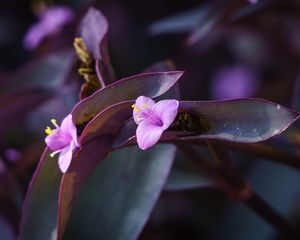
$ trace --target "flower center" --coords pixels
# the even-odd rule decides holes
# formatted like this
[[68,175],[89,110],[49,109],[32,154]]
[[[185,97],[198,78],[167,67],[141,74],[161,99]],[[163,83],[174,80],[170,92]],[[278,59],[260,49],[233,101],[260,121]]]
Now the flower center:
[[45,133],[48,135],[52,134],[56,132],[58,127],[59,127],[55,119],[51,119],[51,123],[57,128],[55,129],[51,129],[48,125],[47,128],[45,129]]
[[152,109],[148,103],[144,103],[141,107],[141,109],[136,106],[138,105],[134,104],[133,103],[132,107],[137,114],[136,118],[137,116],[138,121],[150,120],[153,124],[160,126],[164,125],[163,124],[162,120],[158,117],[157,117],[155,113]]

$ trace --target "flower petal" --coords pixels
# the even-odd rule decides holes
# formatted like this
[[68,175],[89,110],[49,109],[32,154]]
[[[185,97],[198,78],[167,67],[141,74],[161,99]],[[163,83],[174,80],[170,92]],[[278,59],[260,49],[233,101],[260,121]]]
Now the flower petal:
[[73,147],[72,144],[63,149],[62,150],[59,156],[58,161],[59,166],[60,170],[64,173],[66,172],[71,162],[72,158],[73,151],[72,150]]
[[51,7],[47,9],[43,12],[41,18],[42,16],[41,22],[44,27],[45,32],[46,30],[47,35],[50,35],[57,32],[61,30],[62,26],[66,24],[72,20],[74,16],[72,10],[67,7],[59,6],[55,7]]
[[[144,109],[146,105],[147,107],[152,108],[152,107],[155,103],[152,99],[144,96],[141,96],[137,98],[135,104],[135,108],[133,110],[133,117],[136,124],[139,124],[141,121],[138,117],[143,109]],[[137,110],[139,111],[136,111]]]
[[39,23],[37,23],[30,28],[26,34],[25,39],[24,37],[23,43],[25,47],[26,48],[30,50],[31,50],[37,47],[43,39],[46,36],[45,31],[43,31],[42,25]]
[[77,147],[79,146],[77,134],[77,130],[75,125],[74,124],[72,120],[72,116],[70,113],[68,116],[64,118],[61,124],[60,130],[66,135],[70,137],[70,142],[71,140],[72,139],[75,144],[76,148]]
[[162,127],[155,125],[150,121],[146,120],[145,120],[141,122],[137,128],[136,132],[137,142],[140,149],[145,150],[156,144],[159,140],[163,132]]
[[179,103],[177,100],[172,100],[174,99],[170,100],[164,100],[160,101],[153,106],[153,109],[155,116],[159,118],[163,123],[162,130],[166,130],[171,124],[174,120],[176,116],[178,111]]
[[70,144],[70,139],[65,137],[62,133],[60,129],[57,129],[56,132],[54,132],[45,137],[45,142],[50,149],[54,151],[56,151],[64,148]]

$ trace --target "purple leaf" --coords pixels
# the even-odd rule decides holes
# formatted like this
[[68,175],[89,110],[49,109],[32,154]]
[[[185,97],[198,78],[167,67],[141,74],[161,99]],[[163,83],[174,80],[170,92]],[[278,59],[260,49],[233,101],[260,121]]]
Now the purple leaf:
[[172,165],[175,151],[175,147],[171,145],[158,145],[146,152],[141,151],[135,147],[127,148],[111,153],[95,170],[86,183],[75,202],[70,216],[70,220],[67,226],[64,239],[137,239],[147,221],[164,185]]
[[[174,63],[170,60],[165,60],[158,62],[151,65],[146,68],[143,72],[147,73],[152,72],[161,72],[176,71],[176,67]],[[180,99],[180,91],[179,82],[176,82],[172,88],[162,95],[157,98],[160,99],[172,99],[170,98],[176,99]]]
[[115,80],[115,75],[111,65],[108,50],[107,43],[107,39],[108,23],[104,15],[100,11],[95,9],[96,8],[91,7],[88,11],[81,23],[80,29],[81,35],[88,49],[96,60],[95,68],[99,79],[103,79],[105,83],[106,82],[111,82]]
[[299,114],[294,111],[284,107],[278,104],[261,99],[236,99],[238,100],[191,102],[180,102],[180,108],[202,115],[209,125],[209,129],[198,135],[189,137],[187,138],[214,139],[247,143],[252,143],[266,140],[274,136],[279,134],[291,125],[295,121],[299,118]]
[[62,237],[72,208],[73,202],[81,188],[83,184],[96,167],[106,156],[112,149],[111,147],[111,143],[114,136],[119,130],[123,124],[132,114],[132,107],[133,101],[126,101],[107,108],[101,112],[87,125],[82,134],[81,139],[82,148],[75,156],[72,161],[68,171],[63,177],[61,184],[59,198],[59,218],[58,233],[59,239]]
[[108,23],[104,15],[99,11],[92,7],[91,7],[86,14],[83,20],[82,21],[80,28],[81,35],[84,41],[87,46],[88,50],[92,53],[95,58],[99,60],[103,60],[101,45],[105,43],[101,42],[107,40],[105,39],[108,29]]
[[27,239],[38,240],[42,239],[49,240],[53,239],[53,235],[57,226],[57,216],[59,187],[62,175],[57,165],[57,157],[51,158],[50,156],[50,152],[47,148],[43,154],[31,181],[29,188],[26,195],[25,201],[23,206],[19,240]]
[[85,128],[81,136],[81,144],[85,144],[93,138],[108,135],[113,135],[117,134],[124,122],[130,118],[132,114],[132,105],[135,101],[126,101],[111,106],[107,108],[95,116],[89,123]]
[[125,122],[123,126],[120,130],[119,132],[114,139],[112,144],[113,148],[117,148],[116,149],[126,145],[130,142],[134,142],[135,140],[136,128],[137,128],[136,124],[133,119],[129,119],[129,120]]
[[[60,226],[59,231],[61,237],[67,222],[73,202],[83,183],[98,163],[112,150],[110,146],[116,126],[112,121],[113,127],[111,133],[107,132],[108,136],[103,136],[90,141],[75,153],[68,171],[61,182],[61,175],[57,163],[57,158],[49,158],[50,151],[45,151],[36,170],[29,190],[26,197],[26,202],[24,206],[21,233],[21,240],[31,235],[30,239],[44,239],[51,238],[51,234],[56,234],[55,229],[57,225],[57,202],[59,187],[61,183],[60,198],[59,204],[60,208],[59,222]],[[168,73],[159,73],[143,74],[129,78],[111,85],[97,92],[90,97],[80,102],[74,109],[73,121],[78,123],[82,123],[86,120],[90,120],[88,113],[92,111],[92,118],[97,114],[113,104],[128,99],[133,99],[142,94],[146,94],[153,97],[162,94],[170,88],[178,79],[182,74],[182,72],[170,72]],[[102,124],[102,130],[108,129],[110,118],[104,118],[107,122]],[[43,228],[37,228],[38,222],[42,222]],[[120,120],[118,124],[124,124]],[[106,114],[111,112],[106,110]],[[132,110],[130,106],[130,114]]]
[[72,209],[73,203],[83,184],[86,179],[91,173],[95,168],[99,162],[105,158],[111,149],[108,143],[110,139],[100,138],[91,141],[80,149],[74,156],[67,172],[63,176],[60,187],[59,198],[58,221],[58,239],[62,239],[65,229],[65,227],[68,221],[71,209]]
[[144,73],[127,78],[123,79],[104,88],[96,92],[92,95],[79,102],[74,108],[72,112],[73,119],[75,124],[78,125],[82,124],[90,120],[97,114],[106,108],[112,105],[123,101],[130,100],[135,100],[138,96],[143,95],[153,98],[163,94],[171,88],[177,81],[184,72],[178,71],[174,71],[171,72]]
[[[192,102],[184,101],[180,101],[179,112],[185,111],[194,115],[192,116],[198,116],[196,122],[191,122],[190,124],[200,125],[201,132],[176,131],[167,131],[162,137],[163,140],[184,139],[222,140],[245,143],[253,143],[266,140],[281,133],[299,118],[299,113],[275,103],[261,99],[250,99],[242,99],[218,101],[196,101]],[[130,120],[124,125],[114,140],[113,145],[115,148],[136,142],[134,135],[134,121]]]

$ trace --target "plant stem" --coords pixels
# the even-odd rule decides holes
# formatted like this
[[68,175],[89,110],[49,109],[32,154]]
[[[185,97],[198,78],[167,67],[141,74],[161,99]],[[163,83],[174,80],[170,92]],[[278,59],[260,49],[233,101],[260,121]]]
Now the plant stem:
[[[222,142],[222,144],[230,149],[250,154],[254,156],[265,158],[267,160],[275,161],[277,163],[283,164],[291,167],[300,170],[300,156],[281,149],[278,149],[268,145],[260,143],[243,143],[225,142],[226,141]],[[206,143],[202,140],[194,139],[186,139],[184,140],[180,140],[170,141],[173,142],[187,142],[193,144],[199,144],[203,145]]]
[[250,144],[240,144],[228,142],[224,144],[224,145],[231,149],[243,152],[256,156],[261,157],[272,160],[278,163],[287,165],[297,169],[300,170],[300,156],[297,155],[286,151],[284,150],[274,148],[265,144],[256,143]]
[[[231,167],[229,157],[224,147],[220,143],[208,142],[209,147],[214,157],[217,158],[220,163],[221,170],[224,176],[223,180],[227,181],[227,188],[229,188],[229,192],[231,194],[251,209],[260,216],[267,222],[271,225],[279,232],[290,239],[299,239],[300,237],[297,232],[295,227],[279,213],[266,202],[256,193],[254,192],[249,184],[236,170]],[[223,158],[225,158],[225,163],[223,159]],[[242,188],[238,187],[242,185]]]
[[258,215],[262,217],[264,219],[278,231],[284,236],[289,237],[289,239],[299,239],[299,233],[297,232],[295,227],[282,216],[273,208],[260,197],[257,193],[253,192],[250,198],[246,201],[244,201],[244,204],[251,209]]
[[281,234],[289,239],[300,239],[299,234],[293,225],[259,196],[255,191],[253,191],[249,183],[242,177],[238,171],[231,166],[231,161],[229,156],[225,148],[220,143],[216,142],[207,142],[208,146],[215,161],[211,165],[207,161],[203,161],[203,157],[199,155],[196,151],[186,145],[183,150],[189,157],[193,158],[197,157],[199,166],[204,172],[214,178],[219,184],[223,189],[226,192],[233,198],[243,203],[261,217],[272,226]]

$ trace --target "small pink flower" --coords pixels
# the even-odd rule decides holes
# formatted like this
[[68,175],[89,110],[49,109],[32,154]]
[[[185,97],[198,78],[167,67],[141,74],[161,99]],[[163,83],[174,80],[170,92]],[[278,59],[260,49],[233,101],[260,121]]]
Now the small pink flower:
[[139,96],[133,106],[133,116],[134,120],[138,126],[136,132],[136,136],[138,145],[142,150],[146,150],[158,142],[163,132],[168,129],[168,128],[174,120],[177,114],[179,105],[178,101],[173,99],[169,100],[163,100],[156,103],[151,99],[144,96]]
[[52,35],[60,31],[63,25],[64,25],[70,22],[74,17],[74,15],[71,9],[70,9],[66,7],[59,6],[55,7],[52,7],[48,8],[39,14],[39,22],[31,26],[26,35],[24,39],[24,46],[28,49],[33,49],[37,47],[45,37]]
[[50,149],[54,151],[51,155],[52,156],[58,153],[60,154],[58,159],[58,163],[61,170],[64,174],[66,172],[70,164],[72,157],[73,151],[75,148],[80,146],[77,139],[77,131],[75,126],[72,120],[72,115],[70,114],[65,118],[64,118],[60,127],[57,124],[55,119],[50,120],[56,128],[53,130],[48,126],[45,131],[48,135],[45,139],[46,144]]

